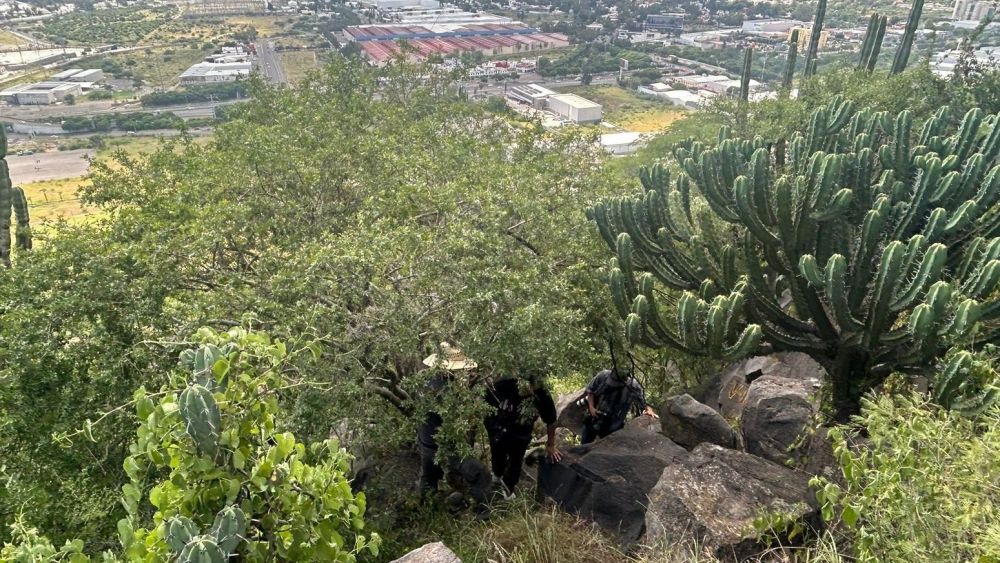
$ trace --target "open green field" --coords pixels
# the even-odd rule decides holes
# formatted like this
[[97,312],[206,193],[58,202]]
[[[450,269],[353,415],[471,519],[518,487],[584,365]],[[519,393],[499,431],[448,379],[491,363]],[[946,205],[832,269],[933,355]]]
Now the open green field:
[[319,67],[319,59],[316,52],[311,50],[303,51],[284,51],[279,54],[283,66],[288,79],[293,85],[298,84],[309,72]]
[[84,208],[79,199],[77,191],[87,181],[82,178],[64,179],[43,181],[25,184],[22,187],[28,200],[31,219],[36,224],[43,221],[50,220],[68,219],[87,214],[88,210]]
[[604,120],[629,131],[644,132],[661,132],[677,120],[685,116],[687,112],[668,103],[645,99],[628,90],[612,85],[600,86],[577,86],[561,89],[561,91],[574,93],[603,105]]

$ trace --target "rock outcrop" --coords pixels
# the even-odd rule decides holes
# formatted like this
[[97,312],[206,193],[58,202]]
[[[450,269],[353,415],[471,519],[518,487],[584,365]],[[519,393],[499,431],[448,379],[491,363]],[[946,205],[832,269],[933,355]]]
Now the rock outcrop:
[[717,410],[728,420],[737,420],[741,418],[751,385],[757,379],[767,376],[778,377],[816,383],[822,382],[825,376],[825,370],[814,360],[806,354],[798,352],[782,352],[771,355],[752,357],[733,364],[722,373],[705,384],[703,394],[698,397],[700,401]]
[[435,542],[421,547],[408,553],[402,557],[393,561],[392,563],[462,563],[459,557],[441,542]]
[[658,482],[649,493],[649,507],[646,514],[644,544],[652,546],[664,546],[693,541],[710,550],[719,558],[730,560],[743,560],[760,552],[764,546],[758,544],[753,524],[755,518],[763,512],[778,512],[794,515],[807,521],[815,520],[817,508],[809,500],[808,475],[746,453],[703,442],[687,456],[665,467]]
[[551,498],[563,509],[595,522],[614,535],[625,545],[632,545],[640,541],[644,534],[648,494],[660,479],[664,468],[687,456],[687,451],[659,433],[648,429],[649,417],[641,417],[632,421],[622,430],[594,443],[569,449],[562,462],[555,464],[546,462],[539,467],[538,488],[540,496]]
[[815,423],[815,417],[818,410],[818,393],[820,384],[818,380],[795,379],[770,375],[766,375],[753,381],[749,388],[741,419],[741,426],[746,452],[783,464],[796,459],[799,451],[805,451],[809,438],[808,434]]
[[685,394],[668,398],[659,411],[663,434],[679,445],[691,449],[704,442],[716,444],[723,447],[732,448],[736,447],[736,434],[727,421],[715,410],[697,401],[691,395]]
[[587,413],[586,407],[577,404],[578,400],[585,397],[585,388],[575,392],[562,394],[558,396],[555,402],[557,414],[557,427],[566,428],[576,433],[579,433],[583,425],[585,417]]

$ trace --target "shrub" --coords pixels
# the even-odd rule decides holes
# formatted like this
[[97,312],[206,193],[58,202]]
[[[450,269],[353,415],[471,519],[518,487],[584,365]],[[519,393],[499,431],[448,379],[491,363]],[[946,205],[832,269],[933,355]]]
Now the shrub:
[[[921,396],[911,394],[893,397],[885,395],[864,399],[861,415],[848,427],[831,430],[835,453],[844,477],[842,485],[816,478],[824,519],[844,525],[850,531],[859,561],[997,561],[1000,556],[1000,465],[1000,409],[995,407],[978,419],[973,420],[937,407]],[[860,449],[849,445],[867,433],[867,439]]]

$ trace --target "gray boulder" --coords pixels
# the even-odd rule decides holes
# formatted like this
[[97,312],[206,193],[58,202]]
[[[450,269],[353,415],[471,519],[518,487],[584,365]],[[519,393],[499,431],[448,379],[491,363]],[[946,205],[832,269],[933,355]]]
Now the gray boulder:
[[809,438],[808,433],[815,424],[815,416],[818,410],[818,392],[821,383],[817,380],[796,379],[767,375],[754,380],[749,387],[741,421],[742,433],[746,451],[778,463],[794,462],[806,448]]
[[647,495],[658,482],[665,467],[687,456],[687,451],[661,434],[650,429],[654,422],[648,417],[641,417],[630,422],[624,429],[594,443],[568,449],[561,463],[542,462],[538,471],[538,495],[552,499],[563,509],[595,522],[626,545],[634,545],[642,538],[645,530]]
[[435,542],[421,547],[408,553],[402,557],[393,561],[392,563],[462,563],[459,557],[455,554],[441,542]]
[[706,382],[696,397],[701,402],[717,410],[728,420],[737,420],[741,418],[744,406],[746,404],[751,383],[760,377],[771,376],[812,382],[822,382],[826,375],[823,367],[806,354],[798,352],[781,352],[766,356],[755,356],[730,365],[724,372]]
[[689,394],[669,397],[659,411],[663,434],[679,445],[691,449],[703,442],[713,443],[728,448],[736,447],[736,434],[727,421],[715,410],[697,401]]
[[656,548],[694,541],[721,559],[741,561],[760,553],[764,549],[757,541],[752,521],[763,512],[778,512],[797,516],[810,525],[817,525],[817,507],[809,501],[808,475],[740,451],[723,448],[715,444],[703,443],[689,454],[665,466],[658,483],[650,490],[646,516],[644,544]]

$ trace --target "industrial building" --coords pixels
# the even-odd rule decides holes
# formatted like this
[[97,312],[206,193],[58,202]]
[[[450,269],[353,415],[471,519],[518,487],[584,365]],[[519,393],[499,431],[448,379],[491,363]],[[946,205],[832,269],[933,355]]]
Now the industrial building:
[[561,116],[575,123],[597,123],[601,121],[602,117],[602,106],[575,94],[557,94],[548,97],[547,106],[548,110]]
[[683,31],[684,13],[669,13],[667,14],[651,14],[647,16],[643,24],[643,30],[679,35]]
[[203,62],[194,64],[180,75],[180,83],[185,84],[198,84],[224,82],[230,82],[250,75],[252,68],[252,62],[229,62],[225,63]]
[[645,145],[645,139],[642,133],[635,132],[624,132],[620,133],[616,133],[601,135],[599,139],[599,145],[606,151],[614,155],[626,155],[635,153],[640,148]]
[[[792,27],[788,33],[788,39],[790,40],[795,31],[799,31],[798,40],[798,48],[801,49],[805,48],[809,43],[812,31],[811,27]],[[829,38],[829,31],[821,31],[820,34],[818,44],[819,48],[826,48]]]
[[554,33],[540,33],[535,29],[519,23],[505,24],[451,24],[405,25],[374,25],[352,26],[345,29],[345,37],[349,40],[356,41],[372,62],[381,66],[402,53],[408,59],[421,60],[432,54],[447,56],[456,56],[463,52],[478,52],[488,55],[500,55],[569,46],[569,40],[565,35]]
[[808,23],[803,21],[788,19],[758,19],[744,21],[741,28],[744,33],[755,34],[770,34],[775,33],[786,34],[795,28],[805,27]]
[[441,4],[436,0],[361,0],[361,4],[368,7],[373,7],[382,10],[390,10],[411,7],[415,7],[431,9],[439,8]]
[[0,98],[10,103],[25,105],[47,105],[62,101],[68,96],[77,96],[82,94],[82,89],[80,83],[68,82],[44,82],[32,84],[19,85],[0,92]]
[[517,85],[508,90],[507,96],[519,102],[527,104],[536,109],[545,109],[548,98],[557,94],[556,92],[536,84]]
[[713,94],[697,93],[687,90],[674,90],[669,86],[662,83],[654,83],[647,86],[641,86],[637,89],[639,93],[658,97],[667,100],[673,105],[690,109],[700,109]]
[[408,7],[403,9],[383,11],[382,15],[394,25],[454,24],[510,24],[516,22],[512,18],[481,12],[471,12],[452,7],[445,8],[427,9],[416,7]]

